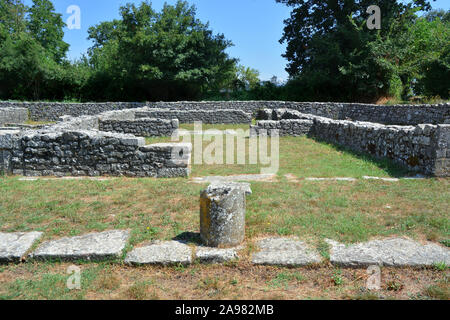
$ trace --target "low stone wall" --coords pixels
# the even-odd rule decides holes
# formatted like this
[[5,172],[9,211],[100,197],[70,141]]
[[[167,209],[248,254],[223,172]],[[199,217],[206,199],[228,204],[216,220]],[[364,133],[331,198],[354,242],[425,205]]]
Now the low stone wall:
[[354,103],[333,103],[274,101],[220,101],[192,102],[151,102],[147,103],[133,102],[78,103],[21,102],[0,102],[0,108],[21,107],[29,110],[31,120],[40,121],[54,121],[65,115],[77,116],[86,115],[95,115],[107,111],[141,108],[145,106],[154,109],[167,109],[179,111],[192,111],[196,110],[215,111],[223,109],[230,110],[239,110],[245,113],[256,114],[259,109],[290,109],[299,111],[303,113],[312,114],[338,120],[370,121],[375,123],[405,125],[414,125],[423,123],[436,124],[450,124],[450,103],[427,105],[396,105],[388,106]]
[[263,109],[290,109],[299,111],[303,113],[325,117],[337,120],[343,120],[366,121],[385,124],[408,125],[412,125],[425,123],[436,124],[450,124],[450,103],[427,105],[390,105],[392,106],[370,104],[352,103],[316,102],[265,101],[218,101],[216,102],[166,102],[148,103],[148,107],[182,110],[197,110],[237,109],[248,113],[257,114],[258,110]]
[[148,118],[171,119],[178,119],[182,123],[193,123],[196,121],[200,121],[205,124],[250,124],[252,120],[252,115],[239,110],[226,109],[210,110],[195,110],[185,111],[165,109],[157,109],[147,108],[147,110],[136,112],[136,118]]
[[250,136],[254,137],[257,136],[270,136],[274,135],[285,136],[297,136],[308,135],[310,134],[314,124],[314,121],[310,120],[283,120],[279,121],[267,120],[262,121],[258,121],[257,126],[251,126],[250,132]]
[[309,114],[302,113],[296,110],[288,109],[262,109],[258,111],[256,119],[259,120],[274,120],[276,121],[294,119],[304,119],[313,120],[316,116]]
[[3,126],[8,123],[17,123],[19,124],[28,121],[28,109],[24,108],[16,107],[12,108],[0,108],[0,126]]
[[370,123],[357,123],[346,121],[320,120],[314,122],[314,137],[344,146],[358,152],[365,152],[377,158],[388,158],[406,167],[410,170],[424,173],[428,175],[445,176],[450,176],[450,168],[446,168],[437,165],[437,153],[438,149],[437,142],[441,129],[448,125],[388,126]]
[[171,120],[159,119],[141,118],[143,119],[127,120],[99,120],[99,130],[102,131],[133,134],[137,136],[146,137],[172,136],[179,128],[179,122],[177,119]]
[[16,108],[19,107],[28,109],[30,115],[30,119],[36,121],[57,121],[62,116],[69,115],[75,117],[86,115],[97,115],[104,112],[126,109],[140,108],[145,106],[145,103],[131,102],[112,102],[98,103],[94,102],[90,103],[73,103],[51,102],[26,102],[0,101],[0,109],[5,108],[12,107]]
[[168,120],[148,119],[134,120],[135,109],[115,112],[106,112],[99,115],[75,117],[65,116],[56,124],[46,126],[39,130],[0,130],[0,172],[29,176],[104,176],[157,177],[184,177],[189,175],[190,171],[189,167],[191,151],[191,144],[163,144],[145,145],[145,138],[129,134],[106,132],[106,130],[125,132],[131,132],[144,135],[171,135],[178,127],[178,120]]
[[12,151],[14,148],[18,148],[17,143],[17,138],[20,132],[19,130],[0,130],[0,174],[9,173],[11,169],[11,165]]
[[[184,177],[189,175],[189,165],[191,150],[191,144],[163,144],[145,145],[145,139],[131,135],[93,131],[80,131],[52,132],[31,131],[25,132],[12,132],[9,137],[10,154],[9,163],[3,165],[3,170],[15,174],[29,176],[104,176],[157,177]],[[3,147],[7,147],[6,138]]]
[[300,119],[296,120],[266,121],[259,121],[256,126],[251,126],[251,136],[270,134],[270,130],[278,129],[280,135],[288,135],[297,136],[306,134],[322,140],[344,146],[354,151],[368,153],[377,158],[388,158],[406,167],[410,170],[443,177],[450,176],[450,125],[388,126],[374,123],[362,122],[354,122],[343,120],[336,120],[320,117],[304,115],[311,120]]

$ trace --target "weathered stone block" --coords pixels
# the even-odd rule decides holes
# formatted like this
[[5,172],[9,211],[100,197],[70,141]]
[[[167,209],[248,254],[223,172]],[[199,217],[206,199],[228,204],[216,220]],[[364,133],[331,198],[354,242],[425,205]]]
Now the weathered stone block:
[[213,184],[201,193],[200,202],[200,221],[201,237],[204,244],[210,247],[230,247],[237,246],[243,242],[245,238],[245,227],[246,195],[244,189],[239,187],[235,184]]
[[39,232],[30,232],[26,233],[0,233],[0,263],[15,262],[19,262],[26,253],[31,247],[35,241],[36,241],[41,237],[43,233]]
[[192,263],[192,249],[186,244],[176,241],[155,241],[155,242],[147,246],[136,248],[129,253],[125,259],[125,263],[133,265],[159,264],[162,265],[181,264],[186,265]]
[[261,240],[257,244],[258,248],[260,251],[252,255],[252,263],[259,265],[267,265],[288,266],[293,267],[320,263],[322,259],[317,251],[309,247],[303,242],[296,239],[282,238],[269,238]]
[[347,246],[332,240],[326,240],[331,247],[330,254],[330,260],[332,264],[347,267],[366,267],[372,265],[380,265],[398,267],[416,267],[431,266],[436,263],[442,263],[450,264],[450,249],[431,243],[423,245],[417,242],[408,239],[396,238],[391,239],[368,241],[370,242],[353,244]]
[[93,233],[81,236],[66,238],[45,242],[34,251],[29,257],[38,260],[58,260],[67,261],[80,260],[97,261],[120,258],[130,235],[130,232],[126,230],[115,230],[99,233]]

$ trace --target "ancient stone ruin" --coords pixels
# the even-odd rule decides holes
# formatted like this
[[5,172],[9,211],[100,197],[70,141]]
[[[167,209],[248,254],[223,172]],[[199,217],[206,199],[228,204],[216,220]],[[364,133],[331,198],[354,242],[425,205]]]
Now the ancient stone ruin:
[[[307,135],[320,140],[343,146],[353,151],[367,153],[377,158],[387,158],[413,171],[424,173],[430,175],[445,177],[450,175],[450,123],[450,117],[441,117],[442,124],[429,124],[437,120],[435,109],[431,106],[429,119],[423,112],[420,119],[416,116],[416,121],[423,120],[417,124],[413,124],[411,113],[406,112],[404,116],[409,119],[410,125],[387,124],[346,120],[336,120],[288,109],[268,109],[260,110],[258,114],[259,121],[256,125],[251,127],[251,136],[265,135],[273,133],[282,136],[298,136]],[[449,105],[445,108],[439,107],[439,111],[444,115],[448,115]],[[389,122],[387,116],[379,116],[383,118],[384,123]],[[429,107],[421,107],[425,110]]]
[[[368,104],[265,101],[216,101],[212,102],[90,103],[0,102],[0,172],[29,176],[98,176],[102,175],[144,177],[176,177],[189,175],[191,145],[170,144],[146,145],[144,137],[157,136],[171,136],[178,128],[180,123],[191,123],[198,120],[204,123],[249,124],[253,116],[259,120],[251,129],[251,136],[271,134],[277,130],[277,134],[294,136],[307,135],[320,140],[337,144],[354,151],[369,154],[377,158],[387,158],[402,165],[412,171],[443,177],[450,175],[450,104],[381,106]],[[57,121],[51,125],[34,125],[24,124],[28,119],[35,121]]]
[[125,110],[105,112],[98,115],[75,117],[63,116],[58,123],[41,127],[37,129],[11,127],[0,131],[0,170],[6,173],[28,176],[102,176],[106,175],[117,176],[144,177],[184,177],[189,175],[190,171],[189,167],[191,150],[191,144],[165,143],[146,145],[145,136],[170,136],[178,130],[179,124],[177,119],[168,120],[147,118],[135,119],[136,109]]
[[221,183],[219,184],[212,184],[205,190],[201,193],[200,202],[200,232],[203,243],[207,246],[224,248],[237,246],[243,243],[245,236],[246,186],[238,183]]

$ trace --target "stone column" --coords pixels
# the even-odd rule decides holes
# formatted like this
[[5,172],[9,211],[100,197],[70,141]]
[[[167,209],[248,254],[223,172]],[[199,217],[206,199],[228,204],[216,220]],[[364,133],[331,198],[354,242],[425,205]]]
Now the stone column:
[[200,204],[200,219],[201,239],[206,246],[224,248],[238,246],[244,241],[245,235],[245,222],[246,200],[246,193],[248,193],[248,185],[243,185],[236,183],[221,183],[211,185],[201,193]]

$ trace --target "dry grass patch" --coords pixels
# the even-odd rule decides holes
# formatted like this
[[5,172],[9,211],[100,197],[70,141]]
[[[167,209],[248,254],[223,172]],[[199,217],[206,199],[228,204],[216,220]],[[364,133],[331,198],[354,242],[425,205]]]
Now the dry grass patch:
[[[282,268],[262,266],[254,266],[248,263],[241,262],[232,266],[208,265],[192,265],[184,268],[168,267],[144,267],[134,268],[110,264],[80,264],[82,279],[82,290],[69,290],[64,286],[68,276],[66,271],[70,264],[57,264],[47,265],[37,264],[8,266],[2,267],[0,274],[0,298],[7,299],[129,299],[137,300],[166,299],[174,300],[221,299],[251,300],[282,299],[290,300],[309,299],[448,299],[448,285],[446,273],[430,269],[404,269],[382,268],[382,287],[380,291],[369,291],[364,287],[368,277],[365,269],[339,269],[340,283],[334,281],[338,270],[331,267],[301,268]],[[393,280],[402,285],[399,290],[388,289]]]

